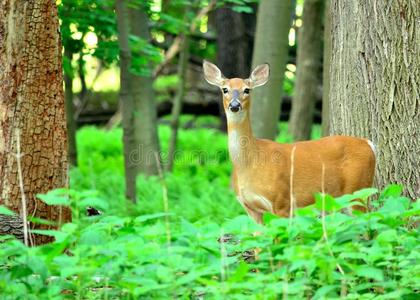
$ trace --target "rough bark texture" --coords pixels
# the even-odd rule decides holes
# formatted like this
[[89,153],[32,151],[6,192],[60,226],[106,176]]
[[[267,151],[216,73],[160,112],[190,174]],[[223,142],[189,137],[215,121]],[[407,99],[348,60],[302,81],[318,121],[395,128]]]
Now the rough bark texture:
[[132,154],[136,153],[136,148],[137,144],[135,138],[134,118],[135,108],[131,90],[131,77],[130,73],[131,53],[129,45],[129,27],[128,12],[124,0],[116,0],[116,9],[118,32],[118,39],[120,51],[120,102],[122,114],[123,134],[124,160],[126,192],[126,197],[136,203],[136,185],[137,167],[135,162],[132,158]]
[[292,1],[266,0],[261,0],[259,5],[257,18],[256,33],[256,37],[253,55],[253,67],[263,63],[270,63],[270,79],[266,86],[255,89],[253,93],[253,100],[251,104],[251,119],[253,131],[257,138],[263,138],[274,139],[277,134],[278,128],[278,120],[280,112],[280,106],[284,74],[288,57],[288,35],[291,23],[291,18],[294,6],[292,5]]
[[[69,162],[71,166],[77,166],[77,156],[76,133],[76,129],[75,112],[73,100],[74,96],[73,89],[73,78],[71,75],[64,73],[65,95],[65,106],[67,127],[68,143],[68,150]],[[70,62],[72,61],[73,53],[69,50],[65,48],[65,55]]]
[[[233,11],[230,6],[226,5],[215,10],[215,27],[217,35],[217,64],[227,78],[232,78],[237,77],[242,78],[246,78],[250,75],[250,71],[252,60],[252,56],[256,22],[256,5],[254,5],[254,13],[246,14]],[[227,127],[226,118],[223,106],[222,101],[219,101],[220,114],[221,120],[221,128],[225,131]]]
[[310,139],[314,112],[321,75],[322,42],[321,38],[322,28],[322,16],[323,0],[305,0],[304,5],[302,19],[302,26],[299,31],[297,50],[297,71],[296,80],[292,105],[291,117],[289,123],[289,131],[295,140],[297,141]]
[[[36,199],[36,194],[45,193],[52,189],[67,186],[67,149],[66,128],[64,104],[61,47],[56,2],[46,0],[26,1],[0,0],[0,204],[8,207],[17,212],[21,212],[21,195],[18,182],[16,151],[16,129],[20,132],[22,176],[27,202],[27,211],[29,216],[35,216],[59,222],[68,221],[71,217],[70,210],[54,206],[48,206]],[[51,241],[51,238],[44,236],[35,236],[35,244]],[[45,229],[49,226],[41,226]]]
[[13,235],[14,237],[22,242],[24,242],[24,236],[23,223],[22,219],[18,216],[12,216],[0,215],[0,235]]
[[325,0],[324,9],[324,30],[323,37],[324,35],[323,48],[323,62],[322,95],[322,136],[329,136],[329,117],[330,113],[329,100],[330,78],[331,48],[331,0]]
[[[150,76],[138,76],[130,73],[131,91],[135,108],[134,117],[135,135],[137,146],[137,155],[133,157],[137,165],[138,172],[148,175],[158,175],[158,161],[156,160],[155,153],[159,153],[159,143],[157,129],[157,115],[155,101],[155,94],[153,88],[153,78]],[[132,34],[149,42],[150,37],[148,17],[143,8],[131,8],[129,12],[131,24],[131,30]]]
[[376,185],[380,187],[396,182],[404,185],[408,195],[412,198],[419,197],[420,181],[420,143],[419,134],[420,128],[419,91],[420,73],[419,75],[420,6],[417,0],[374,1],[354,0],[332,0],[332,48],[330,102],[331,113],[330,118],[331,133],[368,137],[377,147]]

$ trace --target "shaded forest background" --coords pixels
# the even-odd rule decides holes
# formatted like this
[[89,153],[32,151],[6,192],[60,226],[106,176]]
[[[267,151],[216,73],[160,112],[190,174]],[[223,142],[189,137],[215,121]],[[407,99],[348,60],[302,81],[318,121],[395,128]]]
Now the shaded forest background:
[[[385,3],[361,1],[309,0],[191,0],[96,0],[22,1],[2,0],[0,6],[0,225],[0,269],[0,290],[13,299],[30,295],[47,297],[120,298],[152,297],[156,298],[251,297],[342,298],[357,299],[372,297],[415,299],[419,292],[418,281],[419,238],[418,231],[420,181],[419,164],[419,14],[420,8],[414,0]],[[264,227],[254,224],[245,216],[230,187],[231,165],[227,148],[226,123],[219,90],[207,84],[203,78],[202,63],[204,59],[217,63],[226,77],[248,77],[252,67],[265,62],[270,63],[271,75],[268,85],[252,92],[252,126],[256,136],[286,143],[338,134],[369,138],[376,146],[377,164],[374,188],[337,198],[319,194],[314,205],[296,212],[294,218],[282,219],[266,214]],[[366,201],[370,197],[377,200],[370,203],[368,213],[349,216],[341,212],[355,199]]]

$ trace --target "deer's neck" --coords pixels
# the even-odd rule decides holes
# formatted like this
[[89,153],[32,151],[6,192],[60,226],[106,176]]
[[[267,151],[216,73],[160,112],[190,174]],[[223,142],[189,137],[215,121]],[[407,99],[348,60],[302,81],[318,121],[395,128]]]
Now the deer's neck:
[[227,110],[226,114],[227,118],[228,130],[229,152],[232,161],[236,167],[245,167],[252,163],[252,154],[255,149],[255,139],[252,133],[249,114],[249,111],[242,111],[238,113],[233,113]]

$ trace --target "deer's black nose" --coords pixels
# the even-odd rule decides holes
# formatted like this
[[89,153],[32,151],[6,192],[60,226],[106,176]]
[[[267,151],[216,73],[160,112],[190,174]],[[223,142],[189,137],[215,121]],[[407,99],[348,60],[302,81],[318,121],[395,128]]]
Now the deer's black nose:
[[229,107],[228,105],[229,110],[233,112],[237,112],[242,108],[240,102],[236,101],[238,100],[232,100],[234,101],[230,102]]

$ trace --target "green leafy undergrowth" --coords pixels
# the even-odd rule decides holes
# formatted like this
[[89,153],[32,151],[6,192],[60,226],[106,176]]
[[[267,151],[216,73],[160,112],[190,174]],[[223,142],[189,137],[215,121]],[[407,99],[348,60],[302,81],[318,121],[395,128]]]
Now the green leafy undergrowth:
[[[419,233],[417,227],[420,211],[419,201],[411,202],[401,195],[401,186],[391,186],[384,190],[371,205],[371,213],[348,215],[341,213],[355,199],[366,199],[377,191],[372,188],[335,199],[327,195],[318,195],[315,205],[297,211],[294,219],[284,219],[269,215],[264,216],[266,226],[257,225],[245,215],[229,187],[231,167],[228,157],[226,136],[214,129],[181,130],[179,134],[178,153],[173,174],[165,174],[170,209],[165,213],[162,197],[163,184],[158,177],[145,178],[141,176],[137,182],[138,204],[130,204],[124,197],[124,179],[120,129],[105,131],[90,127],[78,131],[79,167],[71,170],[71,190],[57,190],[38,197],[49,205],[69,205],[73,213],[73,222],[64,225],[59,231],[43,231],[38,233],[52,235],[56,239],[54,243],[29,249],[13,237],[0,236],[0,294],[2,299],[277,299],[331,299],[343,297],[350,299],[417,299],[419,295],[420,269]],[[169,129],[163,125],[159,129],[163,157],[166,153]],[[84,212],[89,205],[103,211],[101,216],[87,217]],[[279,141],[289,141],[286,124],[280,124],[281,135]],[[0,206],[0,214],[6,216],[14,213]],[[33,222],[46,222],[35,218]]]
[[[174,170],[172,174],[165,174],[165,181],[168,191],[170,211],[174,214],[178,214],[191,221],[215,218],[220,221],[236,215],[242,210],[229,187],[231,166],[228,157],[226,136],[215,129],[196,129],[192,130],[180,130]],[[162,192],[162,186],[159,177],[139,177],[137,182],[138,200],[136,205],[129,203],[124,196],[124,176],[122,150],[122,129],[116,129],[107,132],[93,127],[88,127],[78,131],[79,166],[71,171],[71,187],[76,190],[95,190],[108,203],[112,213],[120,215],[138,215],[159,212],[163,211]],[[159,131],[161,142],[161,156],[165,161],[169,134],[169,126],[160,126]]]
[[[159,213],[135,216],[118,216],[110,214],[108,203],[93,192],[77,192],[73,190],[56,190],[39,198],[52,205],[61,203],[72,207],[74,219],[59,230],[43,232],[56,237],[56,242],[30,249],[12,237],[2,236],[0,246],[0,290],[3,299],[244,299],[331,299],[343,297],[347,299],[418,299],[420,276],[420,239],[416,224],[419,220],[420,202],[411,202],[400,194],[400,186],[390,186],[380,194],[373,211],[363,214],[346,215],[340,211],[351,205],[350,200],[357,198],[365,198],[377,192],[373,188],[335,199],[327,195],[317,195],[317,202],[309,207],[297,210],[295,218],[287,219],[264,215],[266,226],[259,226],[243,215],[220,222],[209,220],[188,221],[182,215]],[[86,217],[83,210],[90,204],[100,208],[105,212],[100,216]]]
[[[216,129],[203,128],[201,129],[179,130],[174,170],[172,174],[165,174],[165,180],[169,194],[170,205],[170,212],[181,216],[190,221],[211,219],[219,222],[244,212],[229,187],[230,183],[231,166],[227,148],[227,135]],[[137,183],[138,197],[138,204],[132,205],[124,198],[124,175],[122,151],[122,130],[118,128],[108,131],[103,130],[93,127],[85,127],[78,131],[77,141],[78,145],[79,166],[71,171],[71,187],[77,191],[90,190],[98,191],[101,197],[107,201],[113,214],[124,215],[134,215],[155,213],[163,210],[162,195],[162,186],[158,177],[145,178],[140,176]],[[160,125],[159,132],[162,159],[166,159],[170,130],[168,126]],[[287,133],[287,123],[279,123],[280,134],[276,141],[283,142],[290,142],[291,138]],[[216,118],[200,117],[194,119],[198,124],[214,122]],[[192,116],[184,115],[181,119],[181,125],[192,121]],[[318,126],[314,126],[314,138],[319,137]]]

